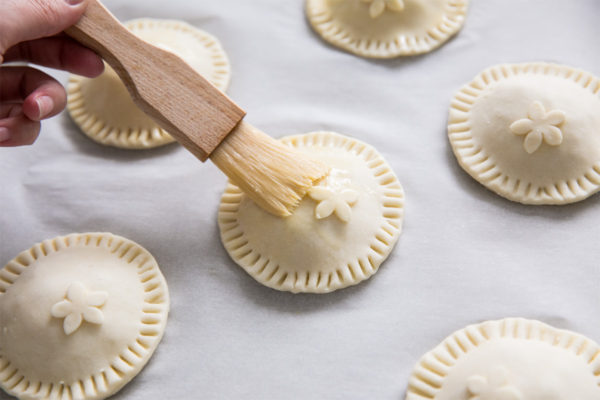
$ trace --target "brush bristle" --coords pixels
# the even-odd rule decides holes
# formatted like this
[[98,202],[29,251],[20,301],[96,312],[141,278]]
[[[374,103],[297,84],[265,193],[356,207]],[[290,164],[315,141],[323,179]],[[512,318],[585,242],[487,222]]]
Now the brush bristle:
[[294,149],[281,143],[242,121],[221,143],[210,156],[211,160],[243,191],[258,205],[267,211],[278,216],[289,216],[315,182],[327,175],[329,168],[318,160],[313,159]]

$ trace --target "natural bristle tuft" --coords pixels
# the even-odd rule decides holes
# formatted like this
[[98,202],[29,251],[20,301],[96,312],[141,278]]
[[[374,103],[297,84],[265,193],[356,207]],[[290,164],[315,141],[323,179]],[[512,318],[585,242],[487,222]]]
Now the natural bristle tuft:
[[267,211],[278,216],[289,216],[314,183],[326,176],[329,170],[326,165],[274,139],[242,121],[221,143],[210,156],[211,160],[243,191],[258,205]]

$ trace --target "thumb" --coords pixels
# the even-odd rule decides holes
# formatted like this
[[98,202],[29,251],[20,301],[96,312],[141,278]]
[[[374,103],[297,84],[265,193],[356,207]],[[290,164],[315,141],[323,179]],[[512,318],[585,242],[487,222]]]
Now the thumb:
[[84,12],[87,0],[2,0],[2,17],[0,21],[0,63],[4,53],[15,44],[26,41],[54,35],[76,23]]

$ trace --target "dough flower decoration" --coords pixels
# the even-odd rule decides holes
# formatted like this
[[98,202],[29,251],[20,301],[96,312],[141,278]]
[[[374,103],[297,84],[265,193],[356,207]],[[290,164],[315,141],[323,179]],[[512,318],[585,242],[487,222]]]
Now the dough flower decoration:
[[521,392],[514,386],[509,383],[509,374],[507,369],[503,367],[497,367],[490,372],[489,377],[478,375],[474,375],[468,378],[467,383],[467,387],[470,395],[469,400],[523,400],[524,398]]
[[405,6],[403,0],[361,0],[366,3],[370,3],[369,11],[369,15],[373,18],[377,18],[385,11],[386,7],[391,10],[398,12],[403,10]]
[[323,219],[335,212],[336,216],[343,222],[349,222],[351,215],[351,206],[355,204],[358,199],[358,193],[356,190],[345,188],[335,188],[335,189],[323,186],[316,186],[311,189],[309,193],[310,197],[318,202],[318,203],[315,209],[315,215],[317,219]]
[[563,140],[563,134],[561,130],[558,126],[565,121],[565,112],[560,110],[554,110],[547,112],[542,103],[538,101],[534,101],[529,107],[528,118],[519,119],[511,124],[510,128],[513,133],[517,135],[526,135],[523,145],[527,153],[531,154],[537,150],[544,140],[550,145],[555,146],[560,145]]
[[54,304],[51,310],[51,315],[56,318],[64,318],[63,328],[66,335],[70,335],[78,329],[84,320],[94,324],[102,324],[105,320],[102,312],[99,308],[105,304],[108,294],[102,291],[88,291],[81,282],[73,282],[68,288],[66,294],[66,298],[63,300]]

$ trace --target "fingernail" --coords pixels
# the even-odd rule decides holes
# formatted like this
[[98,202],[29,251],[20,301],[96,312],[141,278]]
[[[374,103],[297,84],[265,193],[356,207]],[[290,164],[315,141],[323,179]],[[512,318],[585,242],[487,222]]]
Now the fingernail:
[[1,127],[0,128],[0,143],[9,140],[11,136],[10,133],[7,128]]
[[51,97],[47,96],[41,96],[36,99],[37,105],[38,103],[39,115],[39,119],[42,119],[49,115],[53,109],[54,103]]
[[85,0],[64,0],[70,5],[77,5],[83,2]]

